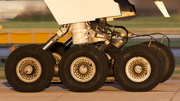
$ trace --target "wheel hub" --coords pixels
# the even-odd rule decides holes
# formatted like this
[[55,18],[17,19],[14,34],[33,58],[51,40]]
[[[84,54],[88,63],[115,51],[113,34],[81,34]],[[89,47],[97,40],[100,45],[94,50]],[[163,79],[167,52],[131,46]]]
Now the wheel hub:
[[88,67],[85,65],[83,65],[79,67],[79,72],[84,75],[88,73]]
[[70,68],[70,72],[72,76],[76,81],[83,82],[87,82],[91,80],[95,75],[96,71],[96,67],[94,62],[89,58],[85,57],[79,57],[75,59],[72,63]]
[[27,74],[32,74],[33,70],[33,67],[30,65],[29,65],[24,68],[24,72]]
[[134,69],[135,73],[140,74],[143,70],[142,69],[144,68],[138,65],[134,67]]
[[131,81],[138,82],[142,82],[146,80],[150,76],[151,72],[151,66],[147,59],[146,59],[142,57],[134,57],[132,58],[128,61],[126,65],[125,70],[127,76]]
[[30,57],[26,57],[22,59],[18,62],[18,63],[16,67],[16,73],[19,79],[24,82],[29,83],[35,82],[41,75],[42,71],[42,68],[39,62],[39,61],[34,58]]

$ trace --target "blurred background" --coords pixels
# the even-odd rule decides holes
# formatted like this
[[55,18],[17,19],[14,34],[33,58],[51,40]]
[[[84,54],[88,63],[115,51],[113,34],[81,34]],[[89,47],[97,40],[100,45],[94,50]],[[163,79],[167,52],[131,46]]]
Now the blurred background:
[[[12,48],[15,48],[19,46],[32,43],[41,44],[44,42],[58,30],[59,26],[55,20],[53,16],[47,7],[43,0],[0,0],[0,79],[5,79],[4,72],[4,68],[5,62],[7,58],[10,53]],[[158,32],[165,34],[169,37],[171,41],[171,45],[170,47],[174,54],[176,61],[176,68],[174,73],[171,79],[180,79],[180,22],[180,0],[163,0],[164,3],[171,17],[169,18],[165,18],[154,3],[153,0],[129,0],[130,3],[134,4],[137,12],[137,17],[132,17],[120,19],[116,19],[116,21],[109,22],[110,24],[121,25],[126,27],[129,31],[139,35],[144,34],[149,34],[153,33]],[[141,43],[150,39],[146,38],[142,38],[140,39],[133,39],[128,42],[126,46],[127,47],[131,45]],[[68,36],[59,41],[63,42],[70,37]],[[21,38],[25,34],[27,39]],[[161,36],[157,36],[158,40],[161,40]],[[163,44],[167,44],[167,40],[165,39]],[[32,39],[33,35],[36,36],[36,39]]]

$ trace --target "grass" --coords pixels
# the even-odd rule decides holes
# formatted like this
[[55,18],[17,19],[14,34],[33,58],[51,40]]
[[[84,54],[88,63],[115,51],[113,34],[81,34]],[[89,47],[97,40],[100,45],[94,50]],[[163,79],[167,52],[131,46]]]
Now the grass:
[[176,67],[172,76],[171,75],[171,79],[180,79],[180,55],[179,57],[175,57],[176,65]]
[[4,64],[0,64],[0,79],[5,79],[4,66]]
[[13,21],[9,21],[7,22],[0,22],[0,25],[2,25],[2,29],[58,29],[59,28],[59,24],[58,26],[57,22],[53,21],[49,21],[41,22],[40,21],[34,22],[20,22],[16,21],[18,22]]
[[[179,75],[180,73],[180,68],[178,66],[179,69],[174,71],[173,75],[174,74],[175,75]],[[180,77],[179,76],[179,78],[180,78]]]
[[[180,16],[178,15],[173,15],[169,18],[166,18],[162,16],[148,17],[135,17],[134,19],[126,21],[110,21],[109,23],[113,25],[122,25],[126,27],[127,28],[138,28],[142,29],[147,28],[180,28]],[[59,26],[56,21],[43,21],[45,22],[39,21],[21,21],[9,21],[7,22],[0,22],[0,25],[2,25],[3,29],[58,29],[59,27]]]
[[110,24],[115,25],[122,25],[126,27],[127,28],[142,28],[140,29],[149,28],[179,28],[180,27],[180,23],[178,22],[140,22],[136,21],[138,22],[134,21],[112,21],[114,22],[110,22]]
[[173,74],[170,79],[180,79],[180,64],[178,64],[178,66],[177,64]]
[[[146,39],[130,39],[125,46],[126,47],[131,46],[136,44],[140,44],[147,41],[150,41],[150,38]],[[179,48],[180,47],[179,42],[180,44],[180,39],[176,38],[178,39],[174,38],[172,39],[170,39],[170,47],[173,48]],[[169,40],[165,39],[163,40],[163,44],[168,45],[168,41]],[[159,42],[161,42],[161,39],[155,39]]]
[[109,22],[110,24],[115,25],[122,25],[128,28],[179,28],[180,26],[180,16],[178,15],[173,15],[169,18],[166,18],[162,16],[150,17],[138,17],[131,20],[125,21],[113,21]]

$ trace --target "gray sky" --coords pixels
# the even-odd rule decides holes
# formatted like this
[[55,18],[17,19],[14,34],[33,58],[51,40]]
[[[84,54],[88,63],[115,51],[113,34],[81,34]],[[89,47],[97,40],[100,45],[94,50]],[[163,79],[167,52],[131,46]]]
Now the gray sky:
[[35,9],[44,9],[46,7],[46,3],[45,5],[44,1],[0,1],[0,18],[9,17],[11,18],[16,16],[18,14],[24,11],[24,7],[25,8],[28,6],[33,6],[35,7],[31,9],[37,8]]

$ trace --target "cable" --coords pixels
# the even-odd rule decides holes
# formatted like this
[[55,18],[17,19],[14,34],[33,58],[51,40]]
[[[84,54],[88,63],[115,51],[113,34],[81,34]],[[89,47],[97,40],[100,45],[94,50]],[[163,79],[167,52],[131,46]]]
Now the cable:
[[119,28],[120,28],[126,31],[127,37],[129,33],[129,32],[124,26],[112,25],[108,24],[107,21],[108,20],[105,20],[105,24],[110,27]]
[[[135,37],[148,36],[152,38],[157,42],[157,40],[153,37],[150,35],[155,35],[159,34],[165,36],[167,38],[168,42],[167,48],[168,47],[169,49],[170,45],[170,40],[167,36],[167,35],[160,33],[153,33],[146,35],[138,35],[133,33],[133,35],[137,35],[132,37]],[[131,33],[131,32],[130,31],[130,33]]]
[[[89,21],[87,22],[88,24],[89,25],[93,28],[97,29],[103,33],[107,34],[111,34],[112,32],[112,30],[108,28],[102,27],[97,24],[97,26],[92,25]],[[109,31],[110,31],[110,33],[106,33]],[[102,31],[102,29],[103,29],[103,30]],[[106,31],[103,31],[104,30]]]
[[[114,36],[120,36],[121,33],[114,30],[115,28],[119,28],[123,29],[126,33],[126,37],[121,37],[124,38],[125,38],[125,40],[121,46],[118,48],[123,48],[121,47],[125,46],[129,39],[133,38],[138,37],[148,36],[152,38],[150,39],[152,39],[157,42],[157,41],[152,35],[160,34],[166,37],[168,41],[168,45],[167,45],[169,49],[170,45],[170,39],[165,35],[161,33],[154,33],[146,35],[147,34],[142,35],[138,35],[131,32],[127,30],[124,26],[112,25],[108,24],[106,19],[104,20],[105,26],[112,27],[113,27],[113,30],[112,30],[109,28],[103,27],[98,25],[100,24],[97,24],[97,26],[92,25],[89,21],[88,24],[93,28],[99,29],[99,31],[101,31],[103,33],[107,34],[111,34],[112,37],[114,34]],[[129,37],[129,33],[132,33],[132,37]],[[111,36],[111,43],[112,42],[113,42],[112,38]],[[109,31],[111,33],[106,33]]]

